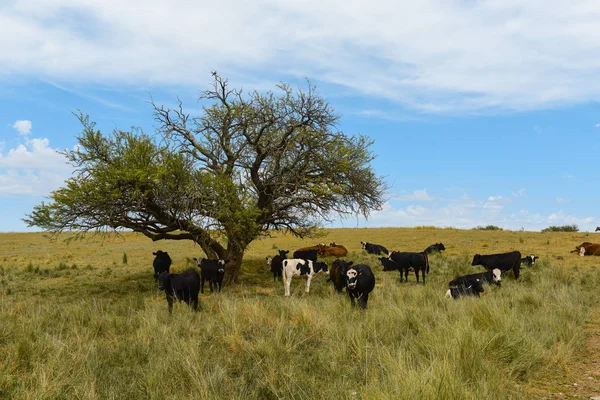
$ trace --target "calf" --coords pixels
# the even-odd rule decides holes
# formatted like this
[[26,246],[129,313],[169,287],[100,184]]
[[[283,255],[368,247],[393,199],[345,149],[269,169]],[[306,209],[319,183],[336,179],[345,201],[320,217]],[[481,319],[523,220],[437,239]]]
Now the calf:
[[484,291],[483,285],[479,281],[477,281],[468,286],[461,285],[454,287],[450,287],[447,291],[445,297],[450,298],[458,299],[459,297],[468,296],[480,297],[480,293]]
[[375,287],[375,277],[369,266],[362,264],[349,268],[346,274],[346,290],[350,298],[352,306],[356,306],[355,299],[358,299],[358,305],[362,310],[366,309],[369,295]]
[[206,279],[209,283],[209,287],[211,294],[213,291],[213,284],[214,286],[214,290],[221,293],[222,286],[222,282],[224,277],[225,269],[225,265],[230,261],[219,259],[220,260],[208,259],[200,259],[194,258],[197,264],[201,271],[201,293],[204,293],[204,284]]
[[389,259],[395,263],[397,268],[400,272],[401,283],[402,281],[402,271],[404,271],[405,280],[408,282],[408,275],[410,267],[414,269],[417,283],[419,283],[419,270],[422,274],[423,284],[425,284],[425,277],[426,273],[429,273],[429,266],[427,254],[423,252],[397,252],[395,251],[389,254]]
[[486,272],[461,276],[449,282],[449,287],[458,286],[465,286],[463,287],[471,286],[475,282],[490,284],[495,284],[501,287],[501,270],[497,268]]
[[438,243],[431,245],[424,250],[424,253],[429,254],[431,254],[435,252],[440,252],[445,250],[446,249],[444,245],[441,243]]
[[378,258],[382,265],[384,271],[388,271],[399,270],[398,267],[395,262],[391,260],[387,257],[380,257]]
[[327,280],[332,282],[337,293],[341,294],[344,287],[346,287],[346,273],[350,267],[354,263],[351,261],[346,261],[338,259],[333,262],[329,271],[330,278]]
[[163,272],[169,272],[172,261],[170,257],[167,252],[159,251],[151,253],[156,256],[154,260],[153,259],[154,277],[155,281],[159,281],[158,280],[159,275]]
[[383,246],[382,245],[374,244],[366,242],[361,242],[362,248],[362,249],[367,251],[367,253],[372,254],[379,255],[383,253],[383,254],[388,255],[389,251]]
[[293,254],[294,259],[301,259],[315,261],[316,263],[318,252],[320,250],[296,250]]
[[179,274],[171,274],[165,270],[158,276],[158,289],[165,292],[169,314],[171,314],[174,300],[183,301],[190,306],[191,306],[194,311],[198,311],[198,295],[200,282],[200,278],[198,274],[195,270],[189,270]]
[[286,259],[286,255],[290,252],[288,251],[279,250],[279,254],[271,258],[270,256],[266,258],[267,263],[270,267],[271,272],[273,273],[273,278],[275,282],[277,280],[282,281],[282,261]]
[[310,284],[314,274],[321,272],[328,273],[328,268],[326,263],[302,259],[287,259],[282,262],[283,266],[284,286],[285,296],[290,296],[290,289],[291,281],[294,276],[307,276],[306,289],[306,293],[309,293],[310,288]]
[[513,252],[497,254],[485,255],[476,254],[473,259],[472,266],[480,265],[484,266],[487,270],[491,270],[497,268],[504,272],[511,270],[514,272],[515,279],[518,279],[520,274],[521,253],[517,251],[513,251]]
[[527,265],[529,267],[535,265],[536,260],[540,258],[539,257],[532,254],[520,259],[520,263],[523,264]]

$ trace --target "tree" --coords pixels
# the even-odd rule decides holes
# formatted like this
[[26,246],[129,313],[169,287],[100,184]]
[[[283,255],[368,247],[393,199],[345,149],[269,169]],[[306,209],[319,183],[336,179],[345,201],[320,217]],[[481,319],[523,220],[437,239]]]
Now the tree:
[[104,233],[126,228],[141,233],[154,240],[194,240],[208,256],[230,259],[226,280],[237,282],[245,248],[254,240],[272,230],[284,230],[300,237],[308,237],[325,221],[330,221],[336,215],[343,217],[360,214],[368,217],[372,209],[381,209],[386,188],[383,179],[375,174],[370,164],[375,156],[368,150],[373,141],[365,136],[348,136],[336,128],[340,118],[308,81],[305,89],[292,90],[288,84],[279,84],[276,92],[260,93],[256,91],[246,94],[241,90],[231,88],[227,80],[214,73],[211,88],[201,93],[200,100],[206,103],[200,116],[194,118],[184,111],[181,101],[174,110],[151,102],[158,127],[154,137],[135,129],[129,132],[117,130],[104,136],[86,114],[77,115],[84,129],[78,136],[79,148],[63,152],[76,171],[64,186],[50,194],[51,202],[38,205],[24,220],[30,226],[40,227],[56,236],[65,231],[73,231],[82,236],[89,232]]

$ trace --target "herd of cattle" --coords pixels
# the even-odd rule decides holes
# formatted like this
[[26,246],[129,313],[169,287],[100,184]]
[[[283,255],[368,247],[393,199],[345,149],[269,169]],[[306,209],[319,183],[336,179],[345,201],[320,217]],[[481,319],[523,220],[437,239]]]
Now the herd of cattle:
[[[345,288],[353,307],[358,300],[358,305],[362,310],[367,307],[368,299],[375,286],[375,276],[371,268],[365,264],[353,265],[353,261],[341,260],[349,253],[344,246],[333,243],[302,248],[294,251],[293,258],[287,260],[288,250],[279,250],[279,254],[265,258],[275,280],[284,281],[284,296],[290,296],[290,286],[294,276],[306,277],[306,292],[309,293],[311,280],[316,273],[323,272],[329,274],[328,282],[332,282],[337,293],[341,294]],[[154,280],[158,282],[158,288],[165,292],[170,314],[175,300],[183,301],[198,311],[198,292],[204,293],[204,283],[208,280],[210,291],[220,292],[228,260],[194,259],[200,270],[200,276],[194,268],[179,274],[170,274],[170,268],[172,261],[168,253],[160,250],[153,253]],[[521,265],[533,266],[539,257],[531,255],[522,258],[519,251],[487,255],[475,254],[471,266],[482,265],[488,272],[460,276],[450,281],[446,297],[455,299],[467,295],[479,297],[480,293],[484,291],[483,284],[501,285],[502,274],[512,270],[515,278],[519,278]],[[446,250],[442,243],[433,244],[421,252],[406,252],[390,251],[381,245],[361,241],[362,249],[368,253],[380,256],[378,259],[383,267],[383,271],[399,270],[401,282],[408,281],[409,270],[413,270],[418,284],[420,272],[423,283],[430,270],[428,255]],[[582,255],[592,254],[592,248],[600,254],[600,247],[590,247],[591,243],[585,242],[575,250]],[[319,257],[333,256],[337,258],[330,267],[324,262],[317,261]]]

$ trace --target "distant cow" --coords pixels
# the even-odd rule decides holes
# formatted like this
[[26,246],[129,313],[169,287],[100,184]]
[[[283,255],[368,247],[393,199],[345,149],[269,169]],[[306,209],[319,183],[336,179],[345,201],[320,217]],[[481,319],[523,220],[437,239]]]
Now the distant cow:
[[151,253],[156,256],[154,260],[153,259],[154,277],[155,281],[159,281],[158,280],[159,275],[163,272],[169,272],[172,261],[170,257],[167,252],[159,251]]
[[520,259],[522,260],[519,262],[526,265],[529,267],[535,265],[536,260],[540,258],[539,257],[532,254]]
[[175,300],[182,301],[191,306],[194,311],[198,311],[198,295],[200,283],[200,278],[198,274],[195,270],[189,270],[179,274],[171,274],[165,270],[158,276],[158,289],[165,292],[169,314],[172,314],[173,303]]
[[479,282],[483,284],[495,284],[501,287],[501,270],[497,268],[486,272],[461,276],[449,282],[449,287],[464,286],[464,287],[471,286],[475,282]]
[[204,293],[204,282],[208,280],[210,292],[213,293],[213,285],[216,292],[221,292],[222,286],[222,282],[224,277],[225,271],[225,266],[230,260],[217,259],[200,259],[194,258],[197,264],[201,271],[201,293]]
[[381,245],[365,242],[361,242],[362,248],[362,249],[367,251],[367,253],[372,254],[378,255],[383,254],[388,255],[389,253],[388,249]]
[[348,252],[346,248],[344,246],[335,244],[336,243],[331,243],[335,245],[333,246],[329,245],[329,246],[324,245],[320,247],[319,254],[322,256],[333,256],[338,258],[346,256]]
[[473,259],[472,264],[473,266],[480,265],[484,266],[487,270],[491,270],[497,268],[504,272],[511,270],[514,272],[515,279],[518,279],[520,274],[521,253],[517,251],[498,254],[484,255],[476,254]]
[[583,255],[592,256],[599,256],[600,254],[600,244],[593,243],[589,242],[583,242],[580,246],[576,246],[576,250],[571,251],[571,253],[579,253],[580,256],[585,256]]
[[362,309],[366,309],[369,295],[373,290],[375,286],[375,277],[368,265],[360,264],[350,268],[346,273],[346,290],[350,298],[352,306],[355,306],[355,299],[358,299],[358,306]]
[[344,287],[346,287],[346,273],[353,263],[353,261],[348,261],[337,259],[332,264],[329,270],[329,274],[330,276],[328,280],[332,282],[337,293],[341,294]]
[[425,277],[426,273],[429,273],[429,263],[427,254],[423,252],[398,252],[394,251],[389,255],[389,259],[395,263],[396,267],[400,272],[401,283],[402,281],[402,273],[404,270],[404,276],[407,283],[408,281],[408,275],[410,267],[414,269],[417,283],[419,283],[419,270],[422,274],[423,284],[425,284]]
[[595,233],[596,232],[600,231],[600,227],[598,227],[595,229]]
[[318,252],[320,250],[306,250],[298,249],[300,250],[296,250],[293,254],[294,259],[303,259],[307,260],[316,261],[317,260]]
[[484,291],[484,289],[481,283],[477,281],[468,286],[461,285],[454,287],[450,287],[447,291],[445,297],[450,298],[457,299],[464,296],[469,296],[480,297],[480,293]]
[[435,252],[440,252],[445,250],[446,249],[443,243],[437,243],[432,245],[431,245],[424,250],[424,253],[429,254],[431,254]]
[[286,259],[286,255],[290,252],[288,251],[279,250],[279,254],[273,257],[267,257],[266,259],[267,263],[270,267],[271,272],[273,273],[273,278],[275,282],[278,279],[280,282],[282,279],[282,261]]
[[328,268],[326,263],[303,259],[287,259],[282,261],[283,265],[284,286],[285,296],[290,296],[290,291],[291,281],[294,276],[307,276],[306,289],[306,293],[309,293],[311,281],[315,273],[322,272],[328,273]]

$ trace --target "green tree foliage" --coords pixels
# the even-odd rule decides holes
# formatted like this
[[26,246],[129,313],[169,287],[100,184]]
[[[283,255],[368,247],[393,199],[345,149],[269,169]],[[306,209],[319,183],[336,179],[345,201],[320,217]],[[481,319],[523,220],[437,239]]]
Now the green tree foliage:
[[542,232],[578,232],[579,230],[578,226],[575,224],[571,224],[573,225],[554,226],[550,226],[546,228],[542,229]]
[[139,131],[115,131],[108,136],[97,130],[86,114],[78,115],[84,130],[78,137],[79,148],[63,152],[77,171],[64,186],[51,194],[51,202],[38,205],[24,220],[27,224],[57,234],[70,229],[82,236],[89,232],[109,232],[124,228],[140,232],[153,240],[192,240],[199,244],[208,256],[231,259],[228,279],[236,281],[244,251],[251,242],[272,229],[285,230],[300,237],[311,236],[322,223],[338,216],[363,215],[367,218],[371,210],[381,208],[386,187],[382,178],[376,175],[370,165],[375,156],[368,150],[373,141],[365,136],[349,136],[337,129],[339,117],[309,82],[306,89],[292,90],[288,84],[278,84],[276,92],[260,93],[256,91],[246,94],[230,87],[227,80],[214,73],[211,88],[201,93],[200,100],[206,103],[200,116],[194,117],[185,112],[181,101],[174,110],[152,103],[155,119],[158,124],[157,135],[151,136]]

